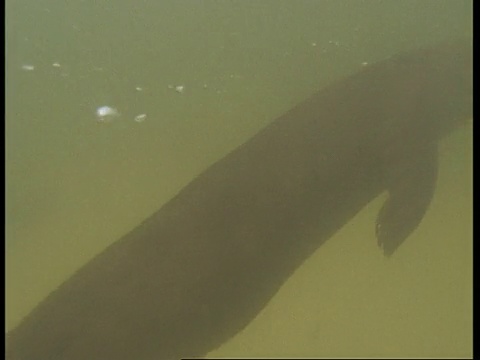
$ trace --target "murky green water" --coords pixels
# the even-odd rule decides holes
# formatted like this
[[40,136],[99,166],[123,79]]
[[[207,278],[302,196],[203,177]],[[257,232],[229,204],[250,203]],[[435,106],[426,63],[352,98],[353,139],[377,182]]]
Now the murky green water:
[[[208,165],[250,137],[270,121],[323,86],[360,68],[362,63],[382,59],[401,50],[449,38],[472,34],[472,2],[459,0],[403,1],[259,1],[92,1],[64,2],[23,0],[7,2],[7,141],[6,295],[7,329],[11,328],[45,296],[86,261],[152,213]],[[436,196],[421,226],[391,259],[385,259],[375,243],[374,221],[383,198],[375,200],[326,244],[293,275],[265,310],[243,332],[210,355],[214,356],[413,357],[469,357],[472,353],[472,127],[464,127],[443,142],[441,149],[441,164]],[[117,108],[121,115],[111,121],[99,121],[94,111],[104,104]],[[136,116],[146,114],[142,122],[133,121]]]

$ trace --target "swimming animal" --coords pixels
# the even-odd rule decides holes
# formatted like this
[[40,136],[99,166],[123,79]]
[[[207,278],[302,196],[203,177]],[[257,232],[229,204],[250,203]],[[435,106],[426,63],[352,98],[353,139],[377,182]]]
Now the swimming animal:
[[204,356],[247,326],[266,305],[286,280],[314,251],[376,196],[387,190],[388,198],[379,213],[375,226],[378,243],[386,255],[392,255],[419,224],[427,210],[435,188],[438,140],[472,116],[472,42],[460,40],[405,52],[365,67],[357,73],[332,84],[278,118],[252,138],[206,169],[154,214],[91,260],[49,295],[7,335],[6,356],[7,360],[162,360]]

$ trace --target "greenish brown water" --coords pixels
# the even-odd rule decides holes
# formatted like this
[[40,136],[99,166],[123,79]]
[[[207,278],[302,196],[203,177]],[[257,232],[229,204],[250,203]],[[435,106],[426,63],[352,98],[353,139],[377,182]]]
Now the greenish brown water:
[[[86,1],[61,5],[52,1],[8,1],[7,6],[7,181],[6,298],[7,329],[14,327],[37,303],[81,265],[156,210],[204,168],[250,137],[267,123],[320,88],[360,68],[362,63],[376,61],[404,49],[472,33],[471,1],[400,1],[186,1],[102,2]],[[464,127],[442,143],[440,173],[434,201],[421,226],[391,259],[385,259],[375,243],[374,223],[382,198],[375,200],[320,249],[292,276],[265,310],[244,331],[210,355],[214,356],[413,357],[469,357],[472,353],[472,128]],[[108,123],[97,121],[95,108],[104,105],[116,106],[122,115]],[[147,113],[145,122],[134,122],[135,115]],[[185,85],[183,94],[168,87]],[[34,65],[33,71],[22,69],[22,65]]]

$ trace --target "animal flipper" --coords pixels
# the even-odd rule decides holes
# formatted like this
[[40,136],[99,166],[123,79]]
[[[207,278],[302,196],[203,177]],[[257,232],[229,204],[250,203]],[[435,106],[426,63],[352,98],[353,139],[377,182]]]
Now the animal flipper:
[[404,241],[416,228],[420,223],[424,216],[432,200],[435,189],[438,167],[438,158],[437,143],[430,146],[426,146],[412,156],[396,164],[395,168],[388,174],[387,188],[388,192],[388,197],[378,214],[376,222],[376,235],[378,243],[386,256],[392,255]]

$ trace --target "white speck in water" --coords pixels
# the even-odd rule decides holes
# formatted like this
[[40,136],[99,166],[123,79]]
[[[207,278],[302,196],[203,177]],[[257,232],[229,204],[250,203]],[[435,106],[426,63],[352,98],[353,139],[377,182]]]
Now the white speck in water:
[[179,93],[184,93],[185,87],[182,85],[177,85],[179,86],[175,86],[175,91]]
[[146,119],[147,115],[145,114],[140,114],[136,116],[135,115],[134,121],[138,123],[140,123],[144,121]]
[[370,64],[367,62],[362,62],[361,64],[362,66],[366,66]]
[[57,62],[56,62],[51,65],[54,67],[61,67],[61,65]]
[[136,90],[140,92],[141,91],[143,91],[143,88],[139,86],[135,87]]
[[311,45],[312,47],[316,47],[317,44],[314,42],[312,42]]
[[25,71],[33,71],[35,68],[35,66],[30,64],[25,64],[21,66],[21,69]]
[[119,111],[116,109],[112,107],[106,106],[102,106],[96,109],[97,120],[100,122],[109,122],[120,115]]

